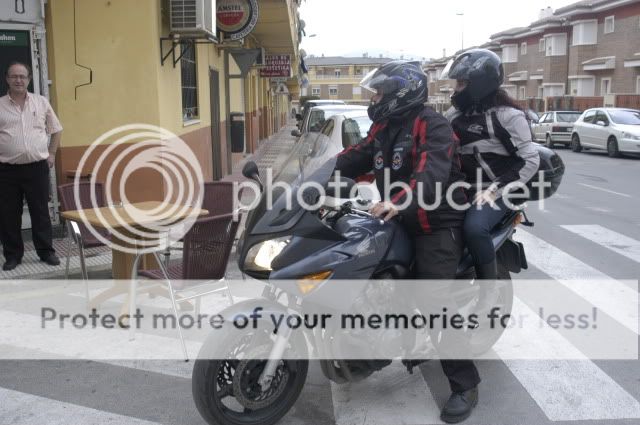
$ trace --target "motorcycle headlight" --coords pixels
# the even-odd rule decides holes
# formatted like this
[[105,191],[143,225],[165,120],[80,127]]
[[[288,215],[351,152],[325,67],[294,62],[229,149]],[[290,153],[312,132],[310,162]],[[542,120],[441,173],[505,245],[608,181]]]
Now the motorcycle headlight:
[[640,135],[635,135],[630,133],[624,132],[623,133],[623,138],[625,138],[633,140],[640,140]]
[[245,261],[245,268],[254,270],[265,271],[272,271],[271,264],[276,257],[280,254],[290,241],[290,237],[279,238],[265,241],[255,245],[249,249]]

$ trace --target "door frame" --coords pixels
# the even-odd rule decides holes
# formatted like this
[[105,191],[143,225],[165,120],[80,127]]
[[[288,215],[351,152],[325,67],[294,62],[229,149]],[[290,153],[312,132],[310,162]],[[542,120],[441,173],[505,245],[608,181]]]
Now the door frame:
[[210,99],[211,138],[212,160],[212,177],[213,181],[221,179],[224,175],[222,167],[222,152],[221,125],[220,116],[221,112],[220,107],[220,70],[210,66],[209,71]]

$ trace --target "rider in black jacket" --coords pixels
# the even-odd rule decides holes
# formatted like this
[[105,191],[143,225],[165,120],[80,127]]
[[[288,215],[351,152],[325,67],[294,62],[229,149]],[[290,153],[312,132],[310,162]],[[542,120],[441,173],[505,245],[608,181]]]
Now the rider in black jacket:
[[[361,85],[375,93],[368,111],[373,124],[366,139],[341,153],[337,160],[336,170],[346,177],[354,178],[374,169],[376,182],[383,200],[371,209],[371,213],[388,220],[399,214],[410,234],[414,235],[416,256],[415,265],[417,279],[453,279],[463,251],[462,223],[466,212],[447,203],[446,194],[451,185],[464,179],[457,151],[458,147],[448,120],[424,104],[427,99],[427,77],[417,63],[404,61],[394,61],[374,70],[362,80]],[[477,402],[477,386],[481,379],[472,360],[441,360],[442,367],[450,382],[452,394],[442,411],[442,419],[451,423],[466,419]],[[451,191],[453,201],[458,205],[466,204],[466,197],[461,187]],[[385,180],[390,183],[404,182],[407,186],[386,191]]]

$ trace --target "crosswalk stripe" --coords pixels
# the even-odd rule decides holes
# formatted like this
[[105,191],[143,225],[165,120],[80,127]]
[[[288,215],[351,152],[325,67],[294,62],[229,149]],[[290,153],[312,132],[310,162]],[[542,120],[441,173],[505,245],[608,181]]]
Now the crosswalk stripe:
[[[521,229],[513,237],[524,244],[527,260],[546,275],[562,284],[638,335],[638,292],[623,283],[616,280],[543,240]],[[594,280],[607,283],[603,285],[593,284]]]
[[[536,323],[531,322],[516,333],[506,331],[493,348],[521,384],[549,419],[553,421],[596,420],[634,418],[640,418],[640,403],[627,392],[607,374],[585,356],[558,332],[545,324],[541,327]],[[531,358],[553,358],[558,355],[581,360],[509,360],[510,354],[514,348],[518,354],[527,348],[522,346],[522,340],[530,340]],[[515,318],[520,312],[531,318],[536,314],[519,299],[515,297],[512,314]]]
[[100,425],[108,423],[123,425],[158,425],[158,423],[143,420],[127,416],[120,415],[56,400],[46,398],[11,390],[0,387],[0,406],[2,417],[2,423],[26,425]]
[[360,382],[339,385],[331,382],[334,412],[336,425],[353,425],[424,424],[442,424],[439,418],[439,409],[421,373],[408,374],[403,366],[399,363],[394,363]]
[[[34,359],[52,358],[46,355],[51,354],[53,358],[57,357],[80,359],[103,360],[136,359],[141,357],[151,360],[182,359],[179,337],[173,338],[153,335],[137,332],[135,341],[129,341],[129,334],[127,330],[97,328],[77,332],[70,330],[61,330],[57,328],[41,329],[41,317],[4,310],[0,310],[0,343],[15,347],[34,351]],[[195,358],[201,345],[196,341],[185,341],[190,358]],[[82,334],[82,338],[77,337]]]
[[605,247],[610,250],[637,262],[640,263],[640,242],[627,236],[610,230],[600,225],[564,225],[560,227]]

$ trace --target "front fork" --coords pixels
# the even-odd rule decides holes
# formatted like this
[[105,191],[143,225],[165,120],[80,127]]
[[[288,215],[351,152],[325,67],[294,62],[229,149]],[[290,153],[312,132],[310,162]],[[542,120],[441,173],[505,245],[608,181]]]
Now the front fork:
[[289,327],[285,327],[279,331],[273,347],[270,352],[266,365],[260,376],[258,381],[263,391],[266,391],[270,386],[275,375],[276,370],[279,363],[282,359],[288,344],[289,339],[292,333],[292,329]]

